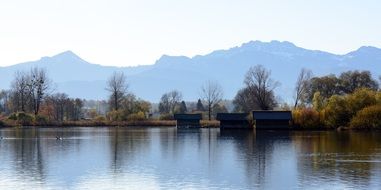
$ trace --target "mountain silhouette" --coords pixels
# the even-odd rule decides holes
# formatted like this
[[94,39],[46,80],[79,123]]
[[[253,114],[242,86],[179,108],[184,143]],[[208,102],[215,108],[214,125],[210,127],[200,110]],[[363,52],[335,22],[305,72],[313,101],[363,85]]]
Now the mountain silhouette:
[[291,101],[295,82],[301,69],[306,68],[312,70],[315,75],[337,74],[349,70],[370,70],[375,78],[381,75],[381,49],[369,46],[364,46],[356,50],[343,55],[339,55],[317,50],[310,50],[299,47],[290,42],[270,41],[272,42],[250,41],[239,46],[224,50],[217,50],[205,55],[199,55],[192,57],[163,55],[152,65],[129,67],[121,67],[105,66],[89,63],[69,50],[51,57],[44,57],[39,60],[6,67],[0,67],[0,88],[8,89],[14,74],[18,70],[28,70],[34,66],[46,68],[49,76],[56,84],[56,91],[68,93],[69,96],[90,99],[107,99],[107,93],[105,87],[108,77],[115,71],[123,71],[127,77],[129,84],[129,90],[144,99],[154,102],[158,102],[162,94],[172,89],[176,89],[182,92],[185,100],[194,101],[198,99],[201,85],[208,80],[216,80],[221,84],[224,90],[224,98],[232,100],[238,90],[243,87],[244,75],[250,67],[260,64],[271,71],[273,80],[280,81],[281,85],[276,91],[277,95],[284,101]]

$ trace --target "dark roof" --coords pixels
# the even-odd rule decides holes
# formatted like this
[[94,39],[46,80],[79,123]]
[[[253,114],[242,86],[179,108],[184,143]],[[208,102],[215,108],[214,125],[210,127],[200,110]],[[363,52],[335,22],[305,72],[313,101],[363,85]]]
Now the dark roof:
[[217,113],[217,117],[216,119],[221,121],[222,119],[222,121],[226,120],[237,121],[248,120],[248,113]]
[[253,119],[256,120],[291,120],[292,118],[292,116],[291,111],[253,111]]
[[174,118],[177,120],[201,120],[202,118],[202,114],[174,114]]

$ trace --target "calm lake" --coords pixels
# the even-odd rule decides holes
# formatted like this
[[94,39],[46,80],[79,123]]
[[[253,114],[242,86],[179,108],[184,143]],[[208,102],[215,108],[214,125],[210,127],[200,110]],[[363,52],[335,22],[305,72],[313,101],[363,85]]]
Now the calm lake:
[[[0,130],[0,189],[331,189],[381,189],[381,132],[346,132],[323,131],[316,132],[292,131],[220,131],[220,129],[177,129],[173,127],[157,128],[97,128],[40,128],[18,129],[8,128]],[[63,140],[57,140],[55,136],[60,136]]]

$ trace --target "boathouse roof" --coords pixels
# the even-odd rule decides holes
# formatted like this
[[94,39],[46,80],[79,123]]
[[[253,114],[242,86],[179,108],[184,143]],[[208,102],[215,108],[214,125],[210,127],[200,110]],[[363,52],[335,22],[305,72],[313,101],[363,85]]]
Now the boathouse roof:
[[292,116],[291,111],[253,111],[253,119],[256,120],[291,120],[292,118]]
[[217,113],[217,118],[215,119],[222,121],[228,120],[229,121],[239,121],[248,120],[248,113]]
[[201,120],[202,118],[202,114],[174,114],[174,118],[177,120]]

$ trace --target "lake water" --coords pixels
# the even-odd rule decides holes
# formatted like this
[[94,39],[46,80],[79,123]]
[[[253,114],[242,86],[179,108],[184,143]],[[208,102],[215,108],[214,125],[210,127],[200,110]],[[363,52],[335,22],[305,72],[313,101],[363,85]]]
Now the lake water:
[[[221,131],[217,129],[177,129],[173,127],[159,128],[92,128],[64,128],[0,129],[0,189],[331,189],[381,189],[381,132],[342,132],[326,131],[322,132],[282,131]],[[63,140],[57,140],[55,136],[61,136]]]

